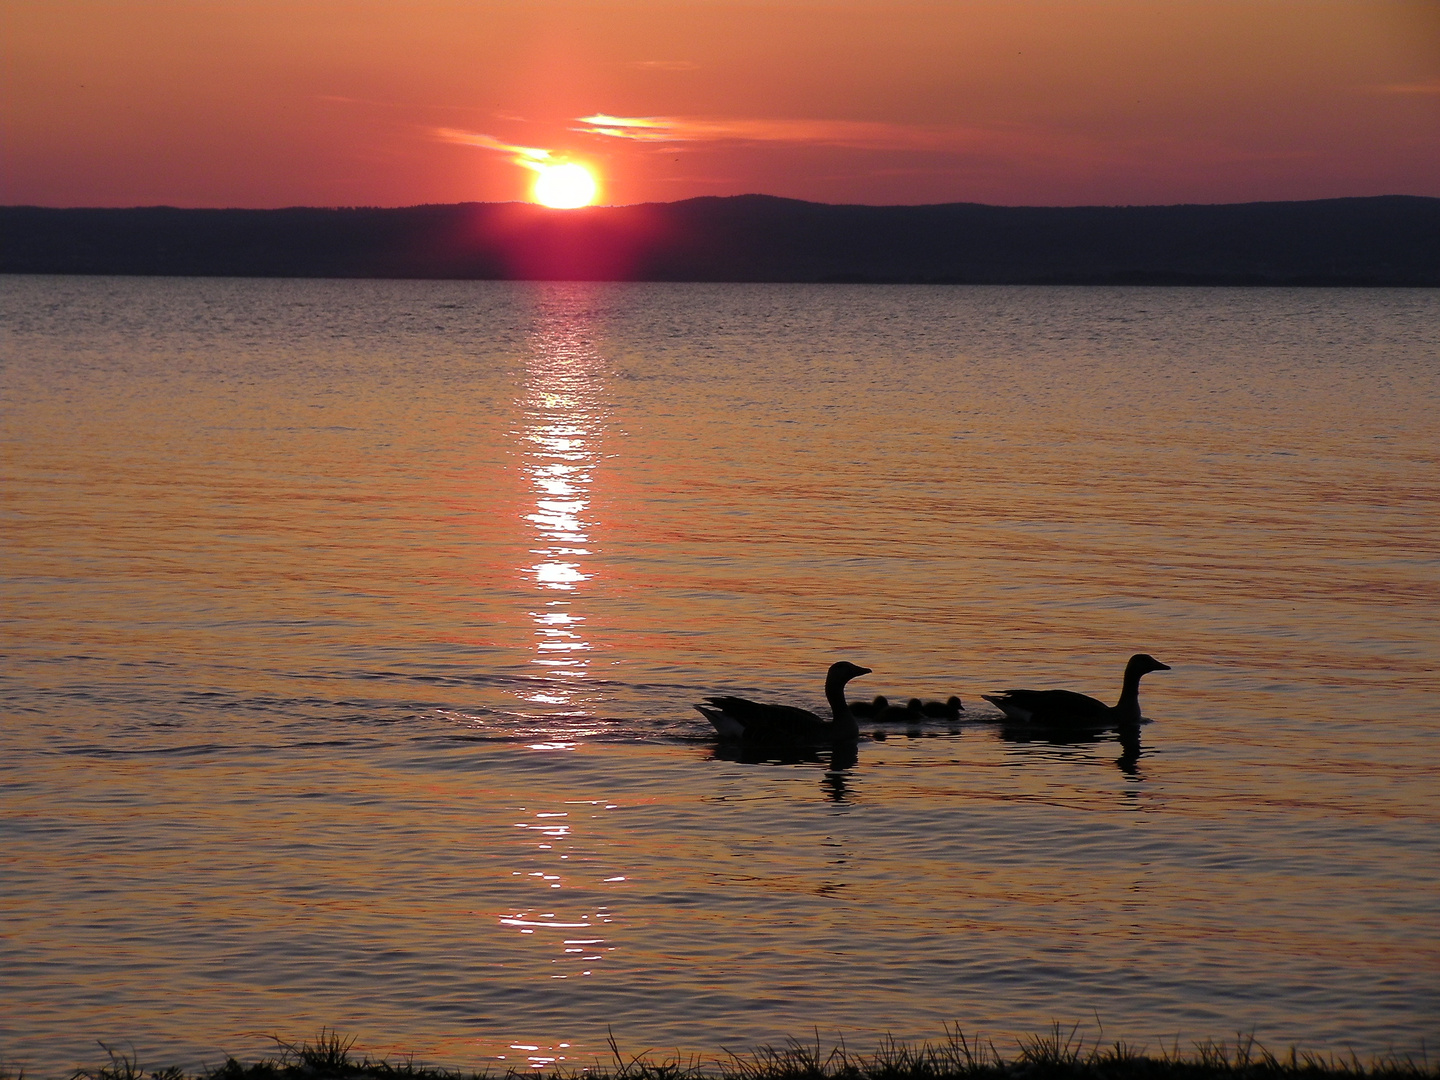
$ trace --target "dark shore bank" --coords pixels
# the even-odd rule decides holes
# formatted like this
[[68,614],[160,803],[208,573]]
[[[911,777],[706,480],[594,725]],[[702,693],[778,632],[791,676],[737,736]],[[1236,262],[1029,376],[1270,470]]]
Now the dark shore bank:
[[[855,1053],[842,1045],[825,1051],[819,1043],[791,1042],[746,1053],[724,1052],[717,1058],[682,1060],[651,1051],[631,1055],[611,1039],[609,1060],[555,1066],[547,1075],[567,1080],[584,1076],[588,1080],[903,1080],[1277,1080],[1435,1080],[1440,1077],[1440,1064],[1396,1057],[1367,1061],[1299,1053],[1293,1048],[1279,1055],[1241,1034],[1233,1044],[1205,1042],[1183,1050],[1176,1046],[1153,1053],[1121,1042],[1090,1041],[1058,1025],[1045,1035],[1020,1038],[1014,1056],[1004,1056],[991,1041],[968,1037],[952,1028],[941,1043],[917,1045],[890,1041],[871,1054]],[[248,1064],[232,1059],[217,1067],[189,1075],[179,1068],[154,1068],[108,1046],[109,1063],[94,1070],[77,1070],[69,1080],[288,1080],[487,1080],[538,1075],[529,1065],[471,1073],[423,1065],[409,1058],[394,1062],[353,1053],[353,1041],[323,1030],[314,1041],[296,1045],[277,1041],[277,1055]],[[24,1077],[0,1065],[0,1079]]]
[[0,206],[0,273],[512,280],[614,280],[696,282],[793,282],[1290,286],[1440,286],[1440,199],[1404,196],[1222,205],[1039,208],[954,204],[926,206],[839,206],[751,195],[564,211],[517,203],[437,205],[387,209],[65,209]]

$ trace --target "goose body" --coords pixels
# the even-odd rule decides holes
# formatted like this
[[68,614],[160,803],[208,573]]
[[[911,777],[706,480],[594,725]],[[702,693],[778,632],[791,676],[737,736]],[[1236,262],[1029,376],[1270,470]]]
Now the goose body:
[[1144,674],[1170,668],[1147,654],[1134,654],[1126,665],[1120,698],[1115,707],[1091,697],[1069,690],[1010,690],[999,694],[982,696],[1001,710],[1009,720],[1046,726],[1071,727],[1115,725],[1138,725],[1142,719],[1138,699],[1139,681]]
[[870,670],[842,660],[831,665],[827,673],[825,692],[832,711],[832,719],[828,721],[808,710],[792,706],[762,703],[734,696],[712,696],[694,707],[712,723],[721,739],[748,742],[808,743],[858,739],[859,728],[844,698],[844,687],[851,679],[870,673]]

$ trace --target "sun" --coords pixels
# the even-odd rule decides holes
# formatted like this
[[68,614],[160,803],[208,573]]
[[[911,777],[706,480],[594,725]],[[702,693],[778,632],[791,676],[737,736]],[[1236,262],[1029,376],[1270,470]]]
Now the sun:
[[586,206],[593,202],[597,194],[597,183],[590,171],[583,166],[574,163],[541,166],[533,186],[532,195],[535,202],[551,208],[568,209]]

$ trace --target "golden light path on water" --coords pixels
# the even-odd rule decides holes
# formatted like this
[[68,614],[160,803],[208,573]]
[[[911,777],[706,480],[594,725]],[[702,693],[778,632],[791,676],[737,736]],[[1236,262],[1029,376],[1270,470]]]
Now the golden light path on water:
[[[520,410],[524,421],[516,436],[526,490],[523,519],[529,530],[532,561],[514,568],[532,598],[533,664],[542,674],[519,696],[542,713],[546,735],[529,747],[539,752],[573,750],[578,739],[595,732],[593,692],[586,693],[596,648],[586,634],[585,589],[597,577],[592,496],[607,417],[603,397],[605,360],[593,344],[593,324],[584,296],[558,290],[542,299],[530,340]],[[552,979],[586,978],[615,946],[599,933],[614,917],[608,906],[582,903],[573,910],[554,900],[540,906],[509,908],[498,916],[500,926],[554,953]],[[510,873],[563,896],[576,822],[590,817],[583,810],[615,810],[615,804],[578,799],[559,809],[521,808],[533,815],[513,825],[535,839],[530,866]],[[506,1047],[534,1069],[565,1063],[572,1045],[561,1034],[519,1036]]]
[[518,570],[535,592],[535,607],[529,614],[534,623],[535,655],[533,662],[545,676],[525,699],[582,724],[568,733],[575,737],[586,734],[579,705],[579,684],[591,669],[593,646],[584,633],[583,587],[593,578],[593,523],[588,516],[605,421],[602,393],[605,362],[591,342],[591,327],[584,307],[562,293],[545,299],[531,337],[522,405],[525,425],[521,434],[522,471],[529,484],[533,509],[525,515],[535,546],[529,551],[536,561]]

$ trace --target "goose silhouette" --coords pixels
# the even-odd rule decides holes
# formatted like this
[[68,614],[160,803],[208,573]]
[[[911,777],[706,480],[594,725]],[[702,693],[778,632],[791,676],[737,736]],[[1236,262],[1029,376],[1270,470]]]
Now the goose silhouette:
[[1127,661],[1119,700],[1114,707],[1084,694],[1062,689],[1042,690],[1015,689],[982,697],[1000,709],[1009,720],[1046,726],[1079,726],[1138,725],[1142,720],[1138,697],[1140,679],[1145,673],[1171,669],[1148,654],[1135,654]]
[[825,696],[832,709],[832,719],[828,721],[808,710],[792,706],[762,703],[734,696],[710,696],[694,706],[714,727],[722,739],[750,742],[811,743],[826,741],[855,740],[860,731],[844,697],[845,686],[852,679],[868,674],[872,671],[844,660],[830,665],[825,682]]

